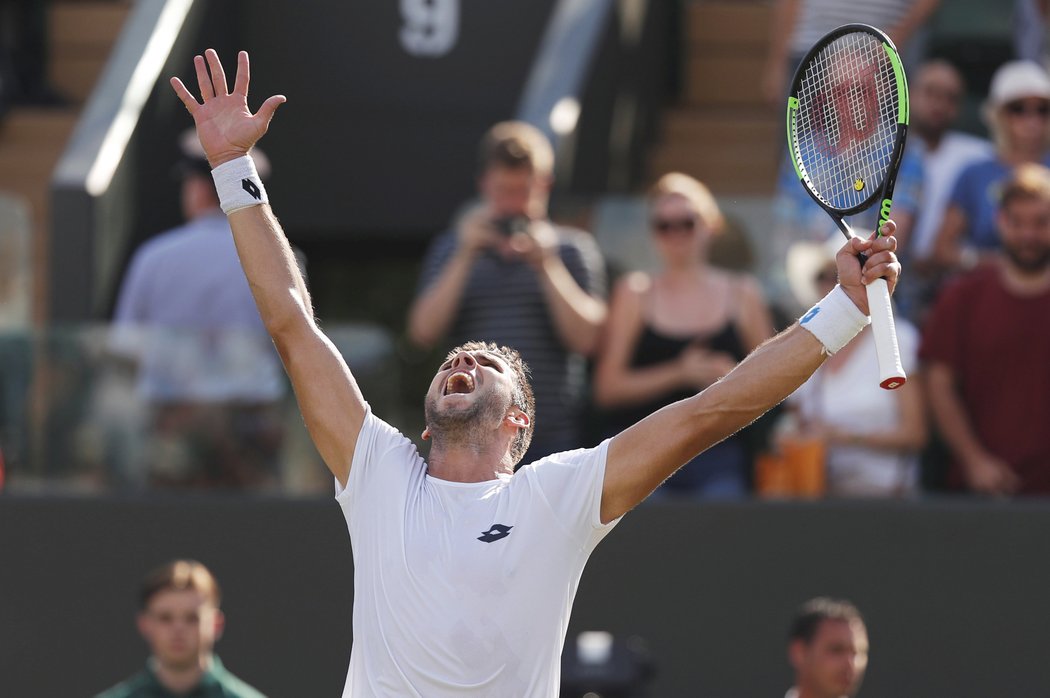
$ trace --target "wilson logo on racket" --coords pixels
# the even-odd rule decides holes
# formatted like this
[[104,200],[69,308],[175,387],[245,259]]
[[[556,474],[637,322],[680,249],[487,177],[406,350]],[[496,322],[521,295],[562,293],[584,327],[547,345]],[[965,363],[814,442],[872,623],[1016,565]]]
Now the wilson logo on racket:
[[814,96],[810,114],[817,149],[830,156],[839,156],[853,143],[867,140],[877,131],[879,120],[878,92],[876,81],[878,66],[870,65],[862,69],[856,80],[843,80],[826,91],[819,92]]

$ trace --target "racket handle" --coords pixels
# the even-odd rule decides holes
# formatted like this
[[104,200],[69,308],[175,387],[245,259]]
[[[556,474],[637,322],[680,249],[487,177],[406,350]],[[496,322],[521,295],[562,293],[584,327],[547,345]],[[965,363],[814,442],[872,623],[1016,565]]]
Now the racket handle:
[[879,386],[889,391],[898,388],[906,382],[907,378],[902,367],[887,282],[884,278],[879,278],[866,286],[868,304],[879,367]]

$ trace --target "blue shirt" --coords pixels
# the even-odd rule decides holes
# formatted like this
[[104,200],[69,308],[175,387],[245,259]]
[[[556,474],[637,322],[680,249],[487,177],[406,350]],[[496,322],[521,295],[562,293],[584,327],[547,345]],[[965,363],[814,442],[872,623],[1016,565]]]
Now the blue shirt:
[[207,402],[272,402],[282,397],[286,386],[280,361],[260,317],[240,262],[227,218],[219,209],[148,240],[136,251],[123,282],[117,304],[109,346],[112,351],[141,362],[139,392],[150,402],[194,401]]

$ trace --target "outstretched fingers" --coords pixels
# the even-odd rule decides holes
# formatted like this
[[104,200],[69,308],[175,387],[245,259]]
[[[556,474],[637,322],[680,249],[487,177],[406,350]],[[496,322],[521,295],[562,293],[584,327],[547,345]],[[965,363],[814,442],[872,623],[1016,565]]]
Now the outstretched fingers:
[[209,48],[205,53],[206,60],[211,73],[211,82],[215,95],[224,96],[229,93],[225,73],[216,51]]
[[202,99],[205,103],[215,95],[204,57],[197,54],[194,58],[194,65],[199,88]]
[[172,77],[169,81],[177,96],[189,112],[192,115],[200,105],[192,94],[178,77]]
[[238,64],[235,79],[234,93],[246,97],[248,91],[250,76],[249,58],[247,51],[240,51],[238,54]]
[[260,107],[253,118],[262,122],[264,131],[267,128],[277,108],[287,100],[284,95],[275,95],[267,99]]

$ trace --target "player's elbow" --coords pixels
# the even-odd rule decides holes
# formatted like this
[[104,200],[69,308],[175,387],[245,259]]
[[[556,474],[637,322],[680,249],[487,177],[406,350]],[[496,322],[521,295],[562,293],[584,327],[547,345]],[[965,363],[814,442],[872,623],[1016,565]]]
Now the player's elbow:
[[278,346],[289,343],[306,332],[310,331],[314,324],[313,318],[306,310],[304,305],[293,298],[278,306],[271,306],[261,310],[260,314],[267,332]]

